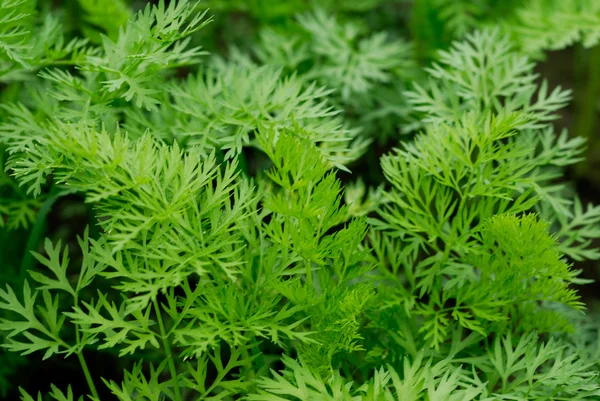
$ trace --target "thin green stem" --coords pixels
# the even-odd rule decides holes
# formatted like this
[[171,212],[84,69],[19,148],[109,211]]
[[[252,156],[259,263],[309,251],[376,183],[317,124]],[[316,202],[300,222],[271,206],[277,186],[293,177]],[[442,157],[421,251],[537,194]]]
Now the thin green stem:
[[163,346],[167,355],[168,362],[175,399],[175,401],[182,401],[181,393],[180,388],[178,382],[177,373],[172,352],[170,346],[164,325],[160,308],[157,300],[154,298],[153,303],[158,323]]
[[[79,349],[80,350],[76,353],[80,364],[85,376],[86,381],[94,399],[100,400],[99,396],[83,354],[83,347],[79,348],[80,347],[81,335],[79,328],[79,326],[75,325],[76,342]],[[78,306],[78,293],[76,289],[74,296],[74,307]],[[81,279],[81,274],[78,280],[77,288],[79,290],[79,283]]]
[[[86,381],[88,385],[93,397],[97,400],[99,400],[100,399],[93,381],[89,370],[86,362],[81,351],[81,352],[76,353],[78,358],[86,379]],[[78,329],[77,332],[78,334]]]
[[308,287],[313,288],[313,283],[312,270],[311,261],[306,259],[305,264],[307,283]]
[[[241,354],[244,359],[244,360],[249,361],[251,360],[251,357],[247,347],[246,348],[246,344],[245,344],[240,347],[241,349]],[[251,381],[255,379],[256,375],[252,364],[249,365],[248,370],[247,378]]]

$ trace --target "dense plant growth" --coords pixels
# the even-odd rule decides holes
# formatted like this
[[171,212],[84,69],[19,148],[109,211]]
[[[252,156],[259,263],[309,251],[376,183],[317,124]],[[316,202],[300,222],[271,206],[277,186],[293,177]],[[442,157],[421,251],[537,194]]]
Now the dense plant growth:
[[[600,258],[593,241],[600,237],[600,207],[583,201],[563,175],[583,164],[597,106],[579,103],[575,136],[555,124],[572,98],[571,91],[549,83],[534,70],[547,51],[575,45],[589,57],[589,69],[594,79],[600,12],[596,1],[404,1],[160,1],[150,4],[95,0],[62,1],[0,0],[0,141],[5,169],[0,178],[3,267],[0,271],[0,395],[28,400],[366,400],[600,400],[600,324],[579,291],[590,283],[577,264]],[[53,376],[27,379],[28,363],[73,373],[53,383]],[[597,83],[593,81],[587,93],[595,101]]]

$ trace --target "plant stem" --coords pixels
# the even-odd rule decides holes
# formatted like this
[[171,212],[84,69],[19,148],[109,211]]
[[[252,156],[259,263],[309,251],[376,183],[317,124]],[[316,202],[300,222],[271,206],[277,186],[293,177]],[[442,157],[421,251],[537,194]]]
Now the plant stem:
[[[79,351],[76,353],[88,385],[93,397],[97,400],[100,401],[96,388],[88,368],[87,364],[83,355],[83,347],[80,348],[81,339],[81,335],[79,327],[75,324],[75,330],[77,346],[79,347]],[[76,291],[74,295],[74,307],[78,306],[78,296],[79,282],[78,282]],[[81,281],[81,275],[78,280]]]
[[162,341],[167,357],[171,378],[175,399],[175,401],[182,401],[181,393],[178,382],[177,373],[172,352],[167,337],[163,322],[162,317],[161,311],[159,307],[158,302],[155,297],[155,299],[153,299],[153,303],[159,326],[160,333]]
[[[249,352],[246,346],[246,344],[244,344],[241,348],[241,354],[243,358],[247,361],[251,361],[251,357]],[[255,372],[252,366],[252,364],[251,363],[248,369],[248,376],[249,381],[251,381],[255,379]]]
[[308,287],[309,287],[312,289],[314,289],[313,284],[312,267],[310,259],[305,261],[305,266],[307,282]]
[[76,353],[78,358],[86,379],[86,381],[88,385],[93,397],[97,400],[101,400],[100,399],[93,381],[87,365],[81,350],[81,352]]

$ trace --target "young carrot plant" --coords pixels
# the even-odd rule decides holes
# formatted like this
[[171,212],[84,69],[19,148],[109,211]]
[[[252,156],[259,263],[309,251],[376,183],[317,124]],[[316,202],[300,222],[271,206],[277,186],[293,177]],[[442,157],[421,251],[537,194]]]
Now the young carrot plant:
[[[386,22],[400,5],[387,1],[316,2],[309,8],[300,1],[196,2],[183,0],[145,4],[83,0],[55,4],[44,0],[0,0],[0,139],[5,170],[0,178],[3,239],[20,255],[6,256],[0,291],[0,394],[19,394],[23,401],[129,400],[384,400],[447,401],[600,399],[599,326],[578,290],[589,281],[573,263],[600,258],[593,241],[600,236],[600,207],[585,204],[564,177],[565,171],[583,160],[586,140],[556,129],[554,123],[571,100],[572,92],[539,79],[531,55],[568,44],[532,34],[544,24],[513,25],[536,7],[562,8],[537,2],[515,10],[495,25],[485,17],[495,2],[434,2],[456,40],[424,65],[418,42],[423,36],[406,39]],[[82,373],[66,382],[28,385],[18,379],[27,362],[50,366],[66,362]],[[240,12],[254,22],[249,47],[235,41],[219,46],[224,21],[233,21]],[[72,236],[58,230],[73,223],[67,212],[54,216],[66,198],[87,206],[83,228]],[[572,22],[572,34],[591,46],[596,37],[592,28]],[[417,23],[423,3],[413,4]]]

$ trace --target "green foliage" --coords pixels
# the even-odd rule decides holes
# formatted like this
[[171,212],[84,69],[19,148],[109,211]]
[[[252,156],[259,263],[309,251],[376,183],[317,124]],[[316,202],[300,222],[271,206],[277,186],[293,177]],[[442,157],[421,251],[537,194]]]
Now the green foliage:
[[510,34],[521,49],[529,54],[539,54],[544,50],[555,50],[564,48],[580,41],[584,47],[590,47],[596,45],[600,38],[600,32],[598,26],[600,19],[600,7],[597,2],[588,0],[572,0],[570,1],[534,1],[526,3],[514,10],[512,18],[507,21],[505,30]]
[[2,40],[1,44],[3,59],[3,65],[2,69],[5,70],[9,67],[10,63],[16,63],[27,66],[26,61],[27,57],[26,52],[28,48],[27,41],[27,37],[30,33],[27,28],[32,18],[32,13],[35,6],[35,2],[22,0],[18,1],[4,0],[0,4],[0,8],[3,12],[3,16],[1,21],[2,31]]
[[1,0],[0,7],[2,14],[0,18],[0,83],[30,79],[30,72],[54,64],[74,64],[85,57],[87,40],[79,38],[74,38],[68,41],[65,38],[60,21],[50,13],[46,14],[42,20],[42,15],[36,15],[36,0]]
[[[358,28],[350,24],[343,25],[320,9],[311,14],[303,15],[298,19],[300,24],[310,37],[309,47],[311,53],[319,56],[307,78],[320,80],[338,89],[343,100],[347,101],[354,96],[368,93],[376,84],[390,82],[392,77],[411,64],[405,60],[410,53],[408,46],[400,41],[388,42],[386,33],[380,33],[360,39]],[[272,49],[267,44],[266,49]]]
[[365,132],[379,135],[386,134],[391,135],[397,127],[386,127],[381,125],[386,119],[397,118],[405,119],[408,113],[405,99],[399,95],[408,80],[418,75],[418,70],[413,59],[411,46],[399,38],[390,38],[386,32],[368,33],[365,26],[353,19],[348,22],[339,20],[332,14],[321,8],[317,8],[312,12],[298,15],[296,29],[290,33],[290,28],[265,27],[261,30],[259,46],[255,51],[259,59],[264,63],[280,66],[290,73],[302,73],[301,78],[309,82],[319,82],[335,90],[331,97],[345,109],[347,118],[354,120]]
[[120,28],[126,25],[131,16],[131,11],[124,2],[123,0],[118,0],[109,2],[102,0],[77,0],[85,16],[84,20],[89,26],[84,27],[84,34],[90,38],[97,42],[101,41],[101,35],[105,35],[112,39],[118,38]]
[[374,8],[383,2],[382,0],[298,0],[287,0],[274,2],[270,0],[251,0],[249,1],[237,0],[228,1],[224,0],[208,0],[206,5],[217,12],[243,12],[247,13],[256,19],[269,21],[284,17],[292,17],[296,14],[300,13],[311,7],[317,6],[325,8],[329,10],[363,12]]
[[576,43],[580,43],[586,48],[595,46],[600,38],[598,24],[600,16],[600,7],[597,1],[591,0],[535,0],[523,2],[514,0],[416,0],[423,3],[429,3],[425,10],[431,13],[422,17],[442,23],[443,28],[437,33],[439,41],[443,35],[459,38],[475,29],[497,26],[514,42],[521,52],[537,58],[543,57],[545,51],[563,49]]
[[[547,145],[545,141],[556,141],[545,127],[554,109],[564,103],[567,95],[556,88],[546,99],[547,86],[543,83],[536,100],[531,97],[535,90],[533,76],[521,80],[521,72],[531,68],[526,59],[519,59],[507,49],[508,43],[500,40],[497,33],[483,32],[455,45],[451,51],[442,53],[441,59],[446,65],[435,66],[430,71],[433,81],[429,92],[418,86],[409,95],[416,109],[426,114],[422,121],[427,130],[394,154],[381,159],[384,173],[394,188],[387,196],[391,202],[380,211],[381,218],[372,224],[401,241],[395,245],[409,249],[400,264],[411,271],[409,280],[402,284],[405,300],[427,297],[425,303],[417,302],[415,313],[424,316],[423,336],[437,347],[445,340],[451,328],[450,321],[455,320],[465,328],[487,334],[489,325],[498,329],[493,323],[518,319],[522,315],[533,321],[531,303],[555,301],[578,307],[574,293],[564,285],[578,281],[563,261],[556,242],[547,235],[547,228],[531,215],[519,217],[513,215],[540,209],[551,209],[548,215],[557,220],[572,218],[571,201],[565,198],[563,189],[550,181],[560,174],[557,168],[575,163],[582,148],[579,139],[559,139],[557,144]],[[577,255],[585,241],[585,227],[579,239],[561,244],[566,253]],[[555,248],[551,253],[540,254],[526,247],[531,244],[545,250]],[[548,281],[543,283],[534,265],[543,268]],[[459,65],[473,66],[474,71],[454,69]],[[575,203],[576,213],[582,215],[581,203]],[[496,60],[492,69],[484,65],[492,60]],[[592,217],[589,230],[596,232]],[[533,266],[527,260],[535,254]]]
[[[0,177],[0,235],[16,255],[3,254],[0,295],[0,393],[25,400],[254,400],[455,401],[600,399],[598,326],[577,286],[588,283],[576,263],[598,259],[600,208],[582,201],[564,178],[566,169],[583,160],[585,140],[553,128],[572,93],[538,79],[531,56],[581,40],[587,46],[596,43],[593,2],[532,2],[525,4],[431,0],[415,3],[409,30],[385,23],[407,4],[380,0],[305,2],[298,1],[194,2],[183,0],[130,6],[124,1],[77,0],[58,5],[46,1],[0,0],[0,136],[5,170]],[[49,367],[60,358],[82,370],[80,377],[26,387],[15,372],[26,359],[39,358]],[[215,47],[220,29],[210,30],[209,4],[224,22],[250,20],[254,35],[239,43],[225,42],[210,56],[200,46]],[[422,21],[430,17],[443,22],[439,30],[461,38],[435,54],[434,64],[424,69]],[[66,196],[88,213],[89,221],[76,221],[56,204]],[[88,363],[92,354],[95,361],[115,360],[113,369],[98,369]],[[589,12],[583,24],[572,22],[576,15]]]
[[[248,400],[259,400],[270,401],[290,399],[299,400],[354,400],[358,401],[377,400],[443,400],[452,401],[525,399],[529,400],[564,399],[594,400],[600,393],[596,375],[588,372],[589,365],[577,359],[576,355],[567,353],[564,346],[559,346],[553,341],[536,346],[534,334],[528,334],[515,344],[510,337],[499,338],[491,344],[488,353],[489,362],[484,364],[469,362],[462,366],[454,365],[447,359],[436,362],[419,355],[411,361],[406,357],[400,366],[403,377],[390,366],[375,371],[372,379],[359,387],[353,383],[344,381],[338,373],[324,383],[307,366],[285,358],[286,369],[281,373],[273,372],[273,378],[265,378],[258,382],[259,393],[248,396]],[[479,370],[469,369],[476,366]]]
[[486,30],[467,35],[464,41],[454,43],[448,51],[439,51],[439,61],[427,70],[431,79],[423,86],[417,83],[412,90],[406,93],[413,109],[423,113],[422,122],[436,125],[442,122],[454,121],[470,111],[483,118],[490,112],[500,116],[516,111],[521,111],[529,117],[529,122],[522,128],[538,128],[557,118],[555,112],[566,105],[570,98],[570,91],[563,90],[559,87],[549,92],[548,83],[544,80],[539,88],[536,81],[537,75],[533,72],[535,64],[526,57],[516,53],[510,41],[496,30]]
[[279,69],[268,66],[256,66],[245,59],[238,63],[217,62],[204,73],[200,72],[198,76],[189,78],[178,86],[170,88],[171,100],[160,108],[159,112],[149,114],[134,110],[129,113],[126,128],[140,136],[151,124],[157,128],[155,135],[170,141],[174,140],[205,151],[217,148],[225,152],[225,158],[231,158],[240,154],[244,147],[255,145],[253,134],[260,127],[282,129],[294,126],[303,130],[303,134],[320,147],[321,151],[329,158],[332,165],[343,169],[346,163],[355,159],[361,154],[366,144],[358,135],[357,131],[346,128],[337,116],[339,112],[329,105],[325,99],[332,91],[312,84],[304,87],[296,77],[283,78]]

